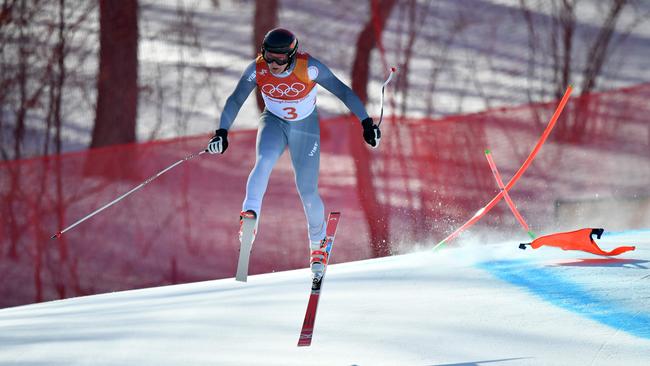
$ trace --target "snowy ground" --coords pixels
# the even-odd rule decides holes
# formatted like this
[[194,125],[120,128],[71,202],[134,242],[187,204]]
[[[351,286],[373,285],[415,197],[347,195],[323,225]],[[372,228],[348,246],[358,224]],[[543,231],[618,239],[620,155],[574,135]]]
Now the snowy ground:
[[[549,248],[521,251],[515,242],[484,245],[472,241],[436,252],[430,250],[398,256],[330,266],[321,300],[312,347],[298,348],[296,344],[308,298],[309,276],[307,269],[254,276],[245,284],[229,279],[77,298],[0,310],[0,364],[9,365],[420,365],[649,365],[650,357],[650,229],[606,234],[598,244],[607,249],[620,245],[637,244],[637,250],[612,259]],[[346,245],[346,238],[338,236],[336,246]]]

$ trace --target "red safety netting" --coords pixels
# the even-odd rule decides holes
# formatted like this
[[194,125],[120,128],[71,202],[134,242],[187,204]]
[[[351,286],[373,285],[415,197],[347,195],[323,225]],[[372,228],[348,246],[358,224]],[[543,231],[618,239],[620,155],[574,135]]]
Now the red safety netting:
[[[1,225],[0,230],[0,307],[126,289],[230,277],[234,275],[238,250],[238,219],[247,176],[254,163],[255,131],[233,131],[228,152],[221,156],[202,155],[182,164],[134,194],[53,241],[49,236],[116,198],[180,158],[204,149],[208,136],[112,147],[0,164]],[[340,210],[343,214],[332,262],[336,263],[407,251],[417,245],[432,246],[474,214],[498,191],[483,152],[489,148],[505,182],[514,174],[529,153],[556,107],[556,102],[434,120],[385,118],[381,148],[370,151],[364,147],[358,121],[347,116],[322,121],[320,192],[328,210]],[[650,84],[571,99],[538,157],[509,194],[535,231],[561,227],[561,204],[610,202],[610,209],[616,209],[616,202],[642,201],[650,196],[650,105]],[[284,155],[272,173],[251,261],[250,274],[308,267],[306,223],[295,185],[288,154]],[[526,238],[503,202],[473,228]],[[631,222],[615,222],[628,228],[649,226],[640,210]],[[576,218],[575,225],[608,227],[608,223],[592,222],[588,213]]]

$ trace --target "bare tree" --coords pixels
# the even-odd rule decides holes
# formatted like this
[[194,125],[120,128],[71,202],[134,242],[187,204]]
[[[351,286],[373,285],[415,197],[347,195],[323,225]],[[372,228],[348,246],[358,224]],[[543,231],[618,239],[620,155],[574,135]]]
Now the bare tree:
[[459,36],[465,29],[469,27],[470,23],[464,16],[463,11],[458,11],[456,16],[450,20],[451,22],[449,26],[443,28],[436,37],[440,41],[441,45],[438,49],[431,47],[433,52],[431,55],[430,68],[428,81],[426,99],[426,115],[433,118],[436,111],[435,104],[435,100],[436,92],[440,84],[438,84],[440,76],[451,69],[450,50],[454,48]]
[[39,98],[42,88],[39,88],[37,93],[29,95],[29,78],[28,69],[30,56],[29,51],[30,43],[28,39],[28,29],[30,16],[26,1],[22,0],[18,6],[18,18],[17,22],[18,34],[18,59],[16,81],[18,89],[18,108],[15,114],[14,145],[13,157],[18,160],[22,156],[21,150],[26,128],[26,120],[27,111],[32,102]]
[[91,147],[97,147],[123,143],[134,142],[136,138],[136,127],[138,92],[138,4],[137,0],[126,0],[118,2],[107,0],[100,0],[100,37],[99,70],[97,80],[97,99],[95,123],[92,134]]
[[[520,0],[520,9],[527,24],[529,43],[528,87],[527,92],[530,103],[536,102],[533,89],[538,89],[538,96],[543,99],[545,95],[546,85],[551,85],[553,97],[560,99],[568,84],[575,83],[575,79],[580,79],[580,93],[587,94],[594,90],[611,53],[612,39],[617,35],[623,40],[633,28],[641,23],[640,19],[649,15],[640,13],[619,30],[617,24],[625,7],[636,2],[627,0],[611,0],[607,3],[591,4],[604,8],[602,23],[586,48],[576,48],[576,35],[578,27],[577,16],[578,0],[555,0],[549,3],[540,1],[535,8],[525,0]],[[589,127],[588,118],[589,106],[581,105],[567,122],[558,126],[558,135],[567,141],[576,142],[580,141]],[[544,38],[544,34],[549,34],[548,42],[553,78],[551,84],[540,80],[539,85],[534,80],[544,76],[543,70],[536,70],[536,64],[540,69],[544,67],[543,56]],[[548,24],[550,31],[544,31],[543,16],[544,10],[543,5],[551,5]],[[537,123],[541,126],[544,122],[538,114]],[[581,57],[580,52],[586,52]],[[584,65],[577,65],[580,61]]]
[[[389,240],[388,218],[378,200],[375,188],[373,184],[371,170],[372,158],[367,148],[351,138],[351,150],[353,155],[356,170],[357,188],[360,199],[369,227],[373,255],[378,256],[391,255]],[[368,21],[359,35],[356,45],[356,52],[351,75],[353,90],[365,104],[368,99],[367,87],[369,76],[370,52],[377,46],[386,22],[397,0],[381,0],[377,6],[372,6],[374,1],[370,0],[372,12]],[[350,124],[350,135],[358,135],[359,126],[355,124]]]
[[402,24],[406,24],[408,28],[406,32],[406,46],[399,45],[398,63],[400,72],[396,75],[395,88],[401,95],[401,100],[400,113],[402,117],[406,116],[409,98],[409,82],[410,66],[412,59],[415,43],[428,16],[431,3],[428,2],[421,6],[416,0],[407,0],[405,10],[407,19],[398,23],[400,29]]
[[[256,0],[255,3],[254,24],[253,41],[253,55],[257,55],[260,51],[260,46],[266,33],[277,26],[278,22],[278,0]],[[258,108],[261,112],[264,108],[264,102],[260,92],[256,89],[256,99]]]
[[613,0],[610,9],[596,38],[588,52],[587,59],[589,61],[583,73],[582,85],[581,89],[582,93],[588,93],[592,91],[596,85],[597,79],[601,72],[603,66],[607,59],[607,52],[613,35],[616,30],[616,24],[624,7],[627,5],[627,0]]

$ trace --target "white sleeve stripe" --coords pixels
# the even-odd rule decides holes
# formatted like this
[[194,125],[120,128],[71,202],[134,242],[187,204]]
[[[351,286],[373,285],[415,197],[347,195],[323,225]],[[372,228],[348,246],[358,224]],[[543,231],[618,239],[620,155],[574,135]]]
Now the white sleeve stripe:
[[309,66],[307,71],[309,79],[313,81],[314,80],[318,77],[319,71],[317,67],[315,66]]

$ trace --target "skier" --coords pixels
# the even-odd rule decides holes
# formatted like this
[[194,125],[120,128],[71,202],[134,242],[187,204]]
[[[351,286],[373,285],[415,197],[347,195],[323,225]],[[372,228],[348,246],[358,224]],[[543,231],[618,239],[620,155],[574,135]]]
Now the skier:
[[379,145],[381,134],[379,128],[368,115],[363,104],[357,95],[334,75],[329,68],[307,53],[298,52],[298,40],[294,34],[286,29],[276,28],[265,34],[260,54],[245,70],[233,92],[227,100],[220,118],[220,125],[209,142],[207,150],[212,154],[223,154],[228,147],[228,131],[241,107],[253,89],[257,86],[264,100],[265,108],[261,115],[256,142],[256,162],[248,178],[245,197],[240,218],[240,241],[242,233],[243,219],[254,220],[256,228],[272,167],[288,145],[297,187],[308,223],[308,234],[311,252],[310,259],[311,270],[315,276],[321,274],[327,259],[324,249],[326,228],[323,203],[318,192],[319,163],[320,159],[320,132],[316,104],[317,84],[321,85],[340,99],[362,123],[364,140],[375,149]]

